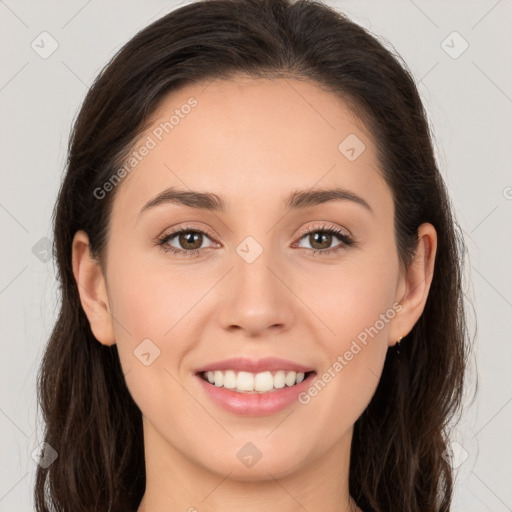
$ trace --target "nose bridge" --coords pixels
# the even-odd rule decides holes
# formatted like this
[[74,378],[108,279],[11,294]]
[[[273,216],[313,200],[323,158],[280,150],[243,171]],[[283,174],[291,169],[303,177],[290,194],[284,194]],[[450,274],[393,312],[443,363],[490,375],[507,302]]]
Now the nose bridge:
[[254,335],[272,326],[288,327],[293,318],[290,291],[283,283],[285,276],[278,278],[281,268],[279,255],[271,249],[271,236],[265,238],[265,246],[252,236],[247,236],[235,249],[233,261],[233,269],[226,285],[229,289],[228,299],[225,303],[221,313],[221,322],[225,328],[239,327]]
[[265,247],[257,241],[253,236],[248,236],[235,248],[234,268],[236,279],[243,287],[248,286],[252,288],[258,293],[260,287],[270,292],[276,283],[274,283],[275,277],[270,269],[279,266],[278,261],[278,255],[274,253],[271,246],[270,237],[265,238]]

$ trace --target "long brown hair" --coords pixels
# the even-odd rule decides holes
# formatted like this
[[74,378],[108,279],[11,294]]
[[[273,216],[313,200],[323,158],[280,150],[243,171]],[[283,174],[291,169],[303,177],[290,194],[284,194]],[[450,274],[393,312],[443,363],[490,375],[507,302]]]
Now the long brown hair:
[[284,77],[311,80],[345,100],[372,133],[377,146],[380,168],[394,198],[396,247],[403,269],[410,265],[417,242],[419,224],[430,221],[437,231],[438,243],[433,279],[424,312],[410,333],[401,341],[399,362],[394,348],[389,348],[381,380],[371,402],[354,426],[349,479],[350,493],[365,512],[449,512],[455,478],[448,458],[449,422],[461,411],[465,370],[470,352],[465,318],[462,266],[466,249],[436,162],[427,119],[414,80],[401,60],[364,29],[322,2],[307,0],[201,0],[173,10],[135,35],[108,63],[92,85],[76,119],[69,144],[67,167],[54,212],[54,248],[61,293],[60,313],[45,352],[38,377],[38,398],[45,423],[44,440],[59,454],[49,467],[38,466],[34,491],[36,511],[109,512],[136,510],[145,490],[144,457],[141,413],[127,389],[116,346],[106,347],[95,340],[81,305],[72,271],[71,248],[74,234],[81,229],[88,233],[93,254],[101,261],[104,254],[115,189],[99,201],[93,192],[109,180],[120,167],[134,140],[146,127],[150,115],[165,96],[181,86],[244,74],[253,77]]

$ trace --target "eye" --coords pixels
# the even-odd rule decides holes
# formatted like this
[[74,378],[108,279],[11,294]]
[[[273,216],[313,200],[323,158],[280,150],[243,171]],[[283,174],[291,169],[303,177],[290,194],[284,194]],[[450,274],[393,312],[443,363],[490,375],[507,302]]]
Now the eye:
[[[203,242],[205,238],[210,239],[210,236],[205,232],[196,228],[182,227],[177,230],[165,234],[159,239],[158,244],[164,251],[182,255],[189,257],[199,254]],[[184,248],[176,247],[170,244],[170,242],[174,242],[183,247]]]
[[[307,241],[313,246],[310,248],[299,246],[304,249],[311,251],[313,255],[318,254],[323,255],[327,255],[335,253],[345,248],[355,245],[355,243],[351,236],[340,229],[330,226],[316,225],[301,234],[300,240],[307,238]],[[164,251],[188,257],[193,257],[199,254],[205,247],[201,247],[205,239],[211,240],[211,236],[201,229],[189,227],[183,227],[166,234],[159,238],[157,243]],[[342,242],[332,249],[330,246],[335,238]],[[180,246],[171,245],[171,242]]]
[[[354,245],[354,241],[351,236],[341,230],[341,229],[329,226],[317,225],[302,233],[300,240],[306,239],[311,246],[312,254],[329,255],[337,252],[343,249]],[[342,242],[333,248],[330,247],[334,239],[336,238]]]

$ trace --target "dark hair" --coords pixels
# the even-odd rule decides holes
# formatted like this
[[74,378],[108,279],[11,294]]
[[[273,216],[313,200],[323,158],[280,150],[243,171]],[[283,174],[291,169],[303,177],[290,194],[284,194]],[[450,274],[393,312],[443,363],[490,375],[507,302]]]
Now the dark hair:
[[392,192],[395,208],[396,245],[402,269],[411,264],[418,241],[417,232],[420,223],[433,223],[439,240],[431,289],[422,315],[401,344],[399,362],[394,348],[388,350],[382,377],[372,400],[354,426],[349,481],[351,495],[365,512],[427,512],[450,511],[454,478],[448,454],[449,440],[448,424],[462,408],[462,395],[469,348],[462,290],[462,266],[466,249],[435,160],[428,122],[414,81],[401,59],[364,29],[322,2],[305,0],[200,0],[172,11],[136,34],[103,69],[89,91],[72,129],[66,171],[54,213],[54,247],[61,292],[60,312],[44,355],[38,378],[38,398],[46,425],[44,439],[59,455],[47,469],[38,465],[34,492],[37,511],[110,512],[136,510],[145,491],[144,456],[141,413],[127,389],[116,346],[105,346],[95,340],[81,304],[72,271],[71,247],[74,234],[81,229],[89,235],[92,253],[101,263],[107,242],[110,213],[117,188],[100,201],[93,195],[120,167],[137,137],[143,132],[161,99],[188,84],[240,77],[306,79],[342,98],[366,126],[376,142],[381,172]]

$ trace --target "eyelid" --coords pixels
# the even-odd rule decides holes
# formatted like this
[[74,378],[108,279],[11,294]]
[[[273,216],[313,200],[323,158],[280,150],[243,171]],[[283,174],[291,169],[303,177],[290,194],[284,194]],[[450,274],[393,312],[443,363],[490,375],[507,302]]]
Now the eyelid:
[[215,237],[209,229],[203,226],[196,226],[192,224],[186,223],[188,224],[176,227],[170,227],[165,230],[162,234],[157,237],[157,239],[161,239],[166,237],[170,235],[175,235],[182,231],[193,231],[204,232],[210,238],[215,241]]
[[[316,230],[331,229],[341,230],[347,237],[353,238],[352,234],[346,228],[342,228],[336,225],[331,225],[327,224],[323,221],[316,221],[316,223],[301,229],[295,237],[299,239],[308,234]],[[213,240],[215,241],[215,237],[209,229],[203,226],[196,226],[190,223],[183,226],[175,227],[169,227],[160,235],[156,238],[161,239],[173,234],[175,235],[181,231],[193,230],[197,230],[206,234]]]
[[317,230],[333,229],[338,230],[348,237],[353,239],[353,236],[351,232],[345,228],[339,227],[341,226],[331,224],[326,221],[316,221],[316,223],[308,226],[300,230],[297,236],[301,238],[305,235]]

